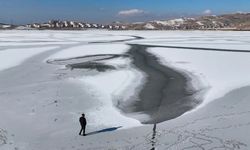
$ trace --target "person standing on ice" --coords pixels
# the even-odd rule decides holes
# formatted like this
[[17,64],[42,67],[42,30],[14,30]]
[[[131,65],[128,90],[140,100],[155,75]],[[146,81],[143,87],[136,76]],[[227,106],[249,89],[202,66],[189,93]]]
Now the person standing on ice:
[[85,116],[84,112],[81,117],[80,116],[79,120],[81,127],[81,131],[80,129],[79,135],[81,135],[83,131],[83,136],[86,136],[85,131],[87,122]]

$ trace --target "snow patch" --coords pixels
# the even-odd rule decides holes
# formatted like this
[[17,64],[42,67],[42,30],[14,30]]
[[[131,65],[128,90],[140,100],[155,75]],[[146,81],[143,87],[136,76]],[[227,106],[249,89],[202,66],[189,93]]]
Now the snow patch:
[[144,28],[149,29],[155,29],[155,28],[152,24],[148,23],[144,26]]

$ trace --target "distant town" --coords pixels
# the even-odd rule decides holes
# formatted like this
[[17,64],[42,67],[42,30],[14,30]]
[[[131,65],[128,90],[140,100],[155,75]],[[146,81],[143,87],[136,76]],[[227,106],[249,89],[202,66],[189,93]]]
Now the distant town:
[[207,16],[203,16],[195,18],[180,18],[168,20],[157,20],[146,22],[126,23],[116,22],[109,24],[101,24],[72,21],[51,20],[44,23],[33,23],[25,25],[15,25],[0,23],[0,29],[11,29],[30,30],[35,29],[42,30],[46,29],[57,30],[74,30],[97,29],[120,30],[241,30],[246,31],[250,30],[250,13],[236,13],[234,14],[228,14],[216,16],[215,15]]

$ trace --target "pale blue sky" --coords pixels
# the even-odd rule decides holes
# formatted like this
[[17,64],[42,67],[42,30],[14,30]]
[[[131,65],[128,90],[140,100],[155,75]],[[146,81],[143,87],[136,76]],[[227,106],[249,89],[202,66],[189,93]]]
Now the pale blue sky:
[[240,11],[245,12],[250,12],[250,0],[0,0],[0,22],[22,24],[22,23],[37,22],[43,22],[51,19],[72,20],[93,22],[102,23],[108,23],[114,21],[141,21],[159,19],[166,19],[175,17],[188,16],[195,16],[205,14],[218,14],[231,13]]

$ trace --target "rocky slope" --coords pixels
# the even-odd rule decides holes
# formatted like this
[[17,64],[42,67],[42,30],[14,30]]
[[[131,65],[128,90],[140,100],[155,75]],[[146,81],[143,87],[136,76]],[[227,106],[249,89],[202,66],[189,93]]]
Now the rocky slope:
[[170,20],[162,20],[158,21],[158,20],[144,23],[140,23],[130,24],[125,27],[128,29],[136,29],[141,30],[145,29],[168,30],[250,30],[250,13],[238,13],[236,14],[229,14],[217,16],[204,16],[196,18],[182,18]]

